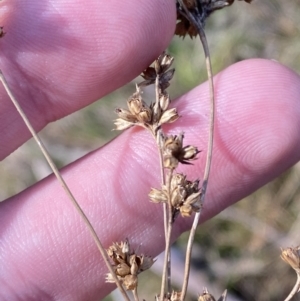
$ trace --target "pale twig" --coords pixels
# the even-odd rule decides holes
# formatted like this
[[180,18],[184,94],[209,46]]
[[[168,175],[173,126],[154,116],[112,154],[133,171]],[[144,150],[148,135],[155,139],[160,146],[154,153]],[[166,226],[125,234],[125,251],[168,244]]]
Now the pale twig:
[[0,79],[8,95],[15,106],[18,112],[22,118],[38,145],[55,175],[58,181],[61,185],[74,206],[86,225],[106,264],[109,271],[113,277],[125,300],[130,301],[128,296],[117,277],[110,262],[106,252],[99,238],[90,222],[88,218],[74,197],[68,186],[66,184],[59,171],[47,150],[25,114],[9,87],[7,82],[1,70],[0,71]]
[[[160,127],[155,133],[151,133],[153,134],[155,139],[158,146],[159,155],[160,167],[161,179],[162,185],[165,185],[165,175],[163,159],[163,150],[162,131]],[[165,237],[166,239],[167,235],[167,224],[168,220],[167,211],[167,204],[164,203],[163,206],[164,229]],[[155,82],[155,90],[156,100],[155,105],[157,109],[159,105],[159,74],[157,74]]]
[[298,293],[300,289],[300,271],[296,271],[297,276],[297,280],[292,290],[289,295],[288,295],[284,301],[288,301],[292,299],[296,293]]
[[[163,140],[162,131],[160,127],[154,134],[156,135],[156,140],[158,147],[159,151],[159,155],[161,175],[161,179],[162,185],[165,185],[166,181],[164,165],[163,158],[163,143],[162,138]],[[165,288],[165,284],[166,278],[167,276],[167,287],[168,293],[171,289],[171,264],[170,249],[170,245],[168,248],[169,250],[166,255],[166,270],[164,270],[162,278],[162,284],[161,288],[164,292]],[[169,235],[169,229],[170,211],[169,204],[163,203],[163,211],[164,225],[165,241],[167,242]],[[157,110],[159,106],[159,99],[160,95],[159,90],[159,74],[157,74],[155,82],[155,87],[156,101],[155,105]],[[166,246],[167,248],[167,244],[166,242]]]
[[[171,244],[172,224],[173,224],[172,217],[172,213],[171,192],[171,184],[173,173],[173,169],[171,169],[169,175],[167,186],[169,187],[167,188],[168,194],[168,221],[167,232],[168,230],[167,236],[165,242],[165,254],[162,277],[162,283],[161,287],[160,300],[162,301],[164,300],[165,288],[167,277],[170,279],[170,267],[171,257],[170,248]],[[167,286],[168,291],[166,292],[170,293],[170,285],[168,280],[168,288]]]
[[[210,111],[209,130],[208,147],[207,151],[206,164],[203,179],[202,189],[200,201],[203,206],[205,198],[208,182],[210,171],[212,158],[213,144],[214,127],[215,103],[212,69],[209,51],[203,25],[195,19],[191,13],[187,9],[184,4],[182,0],[178,0],[180,4],[183,8],[190,22],[197,28],[203,48],[204,52],[208,79],[209,84],[210,102]],[[201,209],[195,216],[192,227],[191,229],[187,246],[185,267],[184,280],[181,293],[181,300],[184,301],[186,295],[189,277],[190,265],[192,248],[197,227],[201,213]]]
[[133,291],[134,301],[139,301],[138,292],[137,291],[137,287],[135,287]]

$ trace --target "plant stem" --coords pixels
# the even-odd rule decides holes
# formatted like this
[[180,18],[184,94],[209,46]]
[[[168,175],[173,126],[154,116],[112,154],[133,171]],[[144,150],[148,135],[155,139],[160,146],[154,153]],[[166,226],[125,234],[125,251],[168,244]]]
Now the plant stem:
[[163,269],[162,278],[162,283],[160,296],[160,300],[163,301],[164,299],[165,290],[166,282],[167,277],[168,277],[168,281],[167,292],[170,293],[171,286],[170,283],[170,277],[171,279],[170,272],[170,266],[171,258],[170,254],[171,238],[173,221],[172,220],[172,214],[171,193],[171,183],[173,174],[173,170],[170,170],[168,181],[167,186],[168,184],[167,192],[168,190],[168,228],[167,226],[168,233],[165,244],[165,253]]
[[137,289],[136,287],[133,291],[134,300],[137,301],[139,301],[138,292],[137,293]]
[[[182,0],[178,0],[180,4],[183,8],[189,20],[197,29],[204,50],[207,73],[209,85],[210,101],[210,109],[209,132],[208,145],[207,152],[206,163],[201,191],[200,201],[203,206],[207,189],[211,166],[213,147],[214,126],[215,104],[214,87],[213,82],[212,69],[207,41],[203,26],[187,9],[184,4]],[[189,279],[190,267],[191,256],[192,248],[196,231],[199,221],[201,213],[201,209],[195,216],[190,232],[186,253],[184,280],[181,293],[181,301],[185,299]]]
[[296,271],[297,276],[297,280],[295,285],[290,293],[286,298],[284,301],[288,301],[292,299],[295,294],[299,292],[300,288],[300,272],[298,271]]
[[10,89],[6,80],[1,70],[0,71],[0,79],[8,95],[15,106],[18,112],[22,118],[38,145],[55,175],[57,179],[65,191],[65,192],[69,198],[86,225],[106,264],[109,271],[112,275],[125,300],[130,301],[128,296],[117,277],[110,262],[107,254],[95,230],[91,224],[88,218],[76,200],[69,188],[65,182],[47,150],[36,132],[32,126],[30,122],[22,108]]
[[[158,146],[159,155],[160,167],[161,179],[162,185],[165,185],[166,180],[165,179],[165,175],[163,157],[163,140],[162,142],[163,137],[161,128],[160,128],[154,133],[153,134],[156,140],[156,142]],[[157,74],[155,82],[155,90],[156,100],[154,108],[156,108],[157,111],[159,107],[159,74]],[[167,237],[167,232],[168,234],[167,227],[168,218],[167,213],[167,204],[163,203],[163,210],[164,226],[165,240]]]
[[[163,157],[163,147],[164,145],[162,140],[163,136],[162,130],[160,127],[153,135],[155,136],[156,142],[158,146],[160,166],[161,175],[161,179],[162,185],[166,185],[166,180],[165,173]],[[162,280],[162,291],[166,290],[165,289],[165,283],[167,277],[167,289],[169,293],[171,286],[171,266],[170,249],[170,245],[167,249],[167,243],[166,244],[166,249],[170,250],[165,254],[165,259],[164,270]],[[172,212],[170,216],[170,210],[168,210],[169,206],[168,204],[164,203],[163,206],[164,231],[165,235],[165,242],[170,241],[170,238],[167,238],[170,236],[169,229],[169,224],[170,217],[172,220]],[[154,107],[154,111],[159,110],[160,92],[159,82],[160,78],[158,73],[155,82],[155,87],[156,101]]]

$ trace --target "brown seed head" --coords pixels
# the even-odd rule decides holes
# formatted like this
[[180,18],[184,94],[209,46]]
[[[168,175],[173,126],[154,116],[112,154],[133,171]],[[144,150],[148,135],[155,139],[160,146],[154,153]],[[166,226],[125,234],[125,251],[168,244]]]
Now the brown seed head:
[[191,164],[189,161],[197,159],[196,155],[200,152],[197,148],[193,146],[187,146],[183,147],[183,140],[184,134],[177,135],[179,136],[173,135],[167,136],[165,137],[164,146],[164,166],[167,168],[171,168],[173,169],[177,167],[179,162],[183,164]]
[[168,94],[166,92],[165,94],[161,94],[159,100],[159,104],[162,111],[168,110],[167,109],[170,103],[170,99]]
[[[127,290],[132,290],[136,288],[137,284],[137,275],[143,271],[151,267],[154,261],[150,256],[140,255],[136,255],[133,250],[130,249],[130,245],[128,240],[124,241],[126,242],[115,243],[107,249],[107,253],[114,263],[113,267],[116,274],[118,278]],[[109,272],[106,276],[106,282],[114,283],[114,279]]]
[[282,249],[281,258],[287,263],[294,269],[298,271],[300,271],[300,246],[293,248],[289,247],[291,248]]
[[115,130],[124,130],[129,128],[133,126],[134,124],[134,123],[126,121],[126,120],[119,118],[117,119],[116,119],[114,123],[115,125]]
[[160,75],[167,71],[172,64],[174,60],[174,58],[173,57],[169,55],[164,52],[158,57],[159,58],[155,61],[154,65],[154,69],[155,67],[156,74]]
[[179,116],[177,112],[176,108],[174,108],[164,111],[159,121],[160,126],[161,125],[167,123],[172,123],[176,121],[179,117]]
[[137,288],[138,282],[138,277],[135,275],[128,275],[126,276],[125,276],[122,282],[122,283],[124,286],[126,290],[133,290]]
[[126,263],[122,263],[118,265],[117,264],[115,271],[117,275],[123,277],[121,276],[125,276],[129,274],[130,272],[130,268]]
[[167,200],[167,196],[165,192],[164,191],[153,188],[151,188],[149,195],[150,200],[155,203],[166,203],[168,199]]
[[[231,5],[235,0],[182,0],[185,6],[189,12],[193,17],[195,19],[204,27],[206,19],[215,11]],[[192,38],[198,36],[198,31],[194,24],[191,24],[189,20],[185,15],[185,11],[178,1],[176,1],[177,7],[177,18],[178,22],[176,26],[175,34],[184,37],[188,34]],[[248,3],[252,2],[252,0],[238,0],[240,1],[244,1]]]

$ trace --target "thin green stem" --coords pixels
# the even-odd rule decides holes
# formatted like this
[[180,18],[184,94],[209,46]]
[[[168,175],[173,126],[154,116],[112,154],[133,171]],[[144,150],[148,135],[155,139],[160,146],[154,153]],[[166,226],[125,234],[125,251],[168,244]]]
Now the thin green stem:
[[69,198],[86,225],[106,264],[109,271],[112,275],[125,300],[130,301],[128,296],[117,277],[109,260],[107,253],[102,245],[100,240],[89,220],[76,200],[65,182],[56,166],[47,150],[25,114],[9,87],[7,82],[1,70],[0,71],[0,79],[8,95],[15,106],[18,112],[40,148],[47,161],[54,173],[57,179],[65,191],[65,192]]

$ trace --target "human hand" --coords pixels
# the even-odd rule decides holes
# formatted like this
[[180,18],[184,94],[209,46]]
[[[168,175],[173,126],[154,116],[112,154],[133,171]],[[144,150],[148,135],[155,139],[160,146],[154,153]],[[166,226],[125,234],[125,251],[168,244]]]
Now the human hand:
[[[1,1],[8,10],[2,10],[0,19],[7,34],[0,42],[0,67],[8,79],[12,89],[38,131],[48,123],[78,110],[129,81],[137,75],[163,51],[171,39],[175,24],[175,9],[173,1],[112,1],[101,5],[100,1],[80,2],[53,1],[49,3],[42,1]],[[300,156],[299,130],[300,126],[300,80],[298,75],[277,63],[264,60],[252,60],[233,65],[215,77],[216,99],[217,106],[215,144],[212,171],[202,221],[206,220],[263,185],[297,162]],[[115,287],[104,283],[105,266],[85,226],[53,176],[49,177],[0,205],[1,236],[0,245],[0,300],[99,300]],[[63,169],[63,176],[90,219],[105,247],[128,236],[133,245],[142,244],[142,251],[154,256],[163,250],[164,238],[160,206],[149,203],[147,195],[150,187],[157,187],[159,182],[159,171],[155,164],[157,155],[151,140],[146,132],[130,128],[111,143]],[[172,130],[186,132],[185,141],[205,150],[207,137],[208,87],[206,83],[179,98],[175,103],[182,118],[172,126]],[[0,121],[1,139],[0,158],[2,159],[29,139],[29,134],[1,86]],[[201,154],[190,173],[191,177],[196,178],[202,176],[205,154]],[[187,229],[190,221],[180,219],[174,226],[175,233],[174,238]]]

